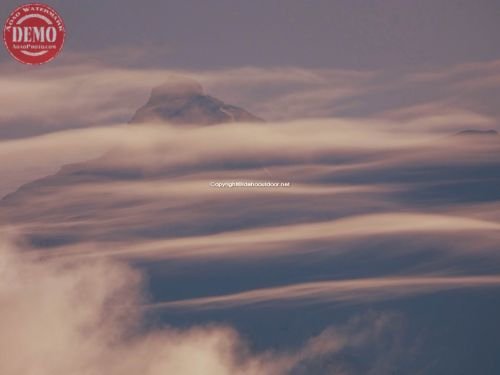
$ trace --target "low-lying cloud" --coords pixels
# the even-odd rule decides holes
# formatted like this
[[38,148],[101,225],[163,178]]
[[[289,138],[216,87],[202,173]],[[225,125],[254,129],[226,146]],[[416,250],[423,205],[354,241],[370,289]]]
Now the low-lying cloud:
[[407,128],[437,125],[450,130],[458,126],[475,128],[496,127],[500,117],[490,91],[499,78],[498,61],[486,63],[456,65],[445,70],[394,72],[329,69],[307,69],[296,67],[278,67],[270,68],[248,67],[201,71],[185,71],[177,69],[136,69],[70,61],[41,71],[13,71],[6,65],[0,67],[0,85],[9,89],[0,94],[0,138],[17,138],[66,129],[125,123],[131,119],[135,111],[146,101],[151,89],[174,75],[189,76],[201,82],[208,92],[232,104],[241,106],[270,121],[287,121],[306,118],[376,118],[384,121],[397,117]]
[[301,348],[282,352],[274,351],[254,353],[233,328],[214,325],[200,326],[182,330],[168,327],[145,328],[141,323],[144,311],[141,304],[145,301],[141,274],[126,265],[110,261],[68,262],[28,259],[3,238],[0,247],[0,326],[2,333],[0,340],[0,373],[5,374],[35,374],[39,375],[80,374],[147,374],[152,375],[170,373],[181,375],[287,374],[308,373],[307,368],[329,359],[320,368],[328,367],[333,374],[345,374],[341,369],[346,361],[335,356],[345,350],[374,345],[382,334],[390,329],[388,316],[376,315],[352,321],[343,327],[331,327],[304,343]]

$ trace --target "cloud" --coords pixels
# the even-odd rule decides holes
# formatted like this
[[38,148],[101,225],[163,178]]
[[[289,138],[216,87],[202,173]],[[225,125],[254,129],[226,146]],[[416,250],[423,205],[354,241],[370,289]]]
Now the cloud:
[[[291,245],[295,243],[305,243],[309,241],[323,241],[328,242],[337,239],[347,239],[385,235],[392,236],[404,233],[415,235],[422,233],[427,235],[436,234],[476,232],[482,235],[489,232],[494,233],[500,229],[500,223],[462,217],[413,213],[386,213],[382,214],[361,215],[330,221],[240,230],[202,236],[194,236],[161,240],[146,241],[127,246],[125,241],[118,242],[119,249],[113,250],[101,250],[93,251],[84,245],[83,249],[79,249],[79,245],[66,247],[58,251],[52,251],[51,255],[70,256],[107,256],[112,255],[143,259],[209,258],[216,257],[247,259],[292,254]],[[126,221],[113,221],[113,226],[128,227]],[[146,215],[140,219],[146,220]],[[302,251],[300,246],[297,251]]]
[[[26,70],[12,70],[8,64],[0,65],[0,84],[7,89],[0,94],[0,138],[16,138],[72,128],[107,125],[127,122],[136,110],[146,101],[151,89],[174,75],[189,76],[201,82],[205,87],[207,92],[231,103],[242,106],[259,116],[271,121],[286,121],[307,118],[372,118],[391,119],[384,114],[396,113],[406,108],[411,109],[415,120],[420,119],[414,126],[424,126],[429,120],[439,124],[444,128],[489,126],[499,119],[499,115],[492,104],[484,99],[498,79],[498,61],[475,66],[455,66],[445,71],[409,72],[362,71],[333,69],[308,69],[297,67],[276,67],[268,68],[250,67],[230,68],[218,70],[145,69],[107,65],[89,61],[77,63],[69,60],[40,71]],[[416,109],[432,106],[439,102],[444,108],[430,117],[427,111],[416,113]]]
[[[464,209],[478,199],[489,199],[492,205],[497,198],[495,190],[483,192],[484,182],[497,180],[498,146],[494,141],[475,140],[465,137],[440,137],[427,130],[394,133],[392,126],[384,122],[364,120],[305,120],[282,123],[219,125],[203,128],[182,128],[165,125],[146,125],[69,130],[34,137],[0,142],[0,158],[10,161],[4,169],[0,190],[12,190],[19,181],[27,181],[51,172],[72,161],[88,160],[64,166],[58,173],[26,185],[1,201],[2,224],[20,228],[33,243],[45,247],[61,247],[50,254],[89,256],[122,256],[141,259],[249,258],[306,252],[310,243],[330,243],[363,238],[397,238],[408,236],[447,239],[458,234],[481,239],[474,248],[481,254],[487,253],[498,227],[498,217],[485,218],[480,215],[481,209]],[[210,186],[211,181],[291,181],[291,187],[284,189],[216,189]],[[448,241],[442,251],[464,252],[463,243],[452,246]],[[117,248],[103,247],[99,243],[114,244]],[[94,244],[95,251],[89,250],[88,242]],[[33,157],[25,157],[27,148]]]
[[168,308],[191,309],[223,309],[253,305],[273,307],[285,302],[290,302],[295,306],[310,304],[333,303],[363,303],[391,299],[412,297],[416,295],[456,289],[500,287],[500,276],[465,276],[459,277],[443,276],[389,277],[365,279],[342,280],[313,282],[247,291],[230,295],[214,296],[152,304],[149,308],[158,309]]
[[[308,97],[297,98],[306,104],[326,105],[335,98],[352,96],[361,89],[363,82],[369,79],[369,73],[334,70],[310,70],[295,68],[277,68],[273,69],[249,68],[230,69],[222,71],[185,71],[177,69],[149,69],[127,68],[88,64],[70,64],[59,66],[54,66],[42,71],[9,71],[7,67],[0,67],[0,85],[9,89],[0,94],[0,137],[8,138],[28,136],[64,129],[79,127],[100,126],[126,122],[131,119],[133,114],[147,99],[152,88],[162,83],[170,77],[179,75],[192,77],[202,83],[210,94],[219,95],[230,103],[240,105],[269,119],[288,118],[297,114],[301,117],[307,117],[316,113],[303,106],[301,111],[290,113],[286,109],[295,99],[289,96],[291,91],[300,96],[307,92]],[[274,110],[267,104],[271,101],[275,102]]]
[[[409,156],[430,159],[423,151],[433,152],[437,158],[447,154],[455,158],[465,159],[472,157],[457,148],[467,143],[460,139],[438,140],[442,133],[441,122],[418,129],[402,127],[396,132],[398,122],[362,119],[332,119],[328,120],[306,120],[260,124],[219,125],[206,128],[179,128],[166,125],[158,126],[113,126],[61,131],[43,135],[12,140],[0,140],[0,158],[11,161],[2,170],[3,178],[0,184],[0,194],[5,193],[21,183],[52,173],[64,164],[93,159],[105,153],[106,157],[98,159],[103,168],[139,168],[143,170],[155,170],[169,168],[174,173],[185,173],[204,170],[208,174],[210,170],[247,169],[251,167],[268,167],[309,163],[325,169],[327,162],[332,163],[329,167],[331,172],[342,167],[354,169],[362,168],[364,163],[398,161],[398,158]],[[232,141],[225,144],[217,143],[221,137]],[[26,157],[26,150],[30,150],[30,157]]]
[[[0,195],[20,184],[54,172],[64,164],[96,158],[110,150],[117,150],[101,159],[101,163],[108,163],[110,167],[142,166],[151,169],[162,167],[178,168],[182,167],[186,170],[193,166],[200,168],[203,160],[213,167],[226,163],[229,155],[233,157],[233,163],[261,165],[263,160],[275,164],[320,157],[326,153],[342,156],[342,150],[334,150],[339,147],[347,150],[356,148],[358,153],[364,149],[365,153],[378,148],[394,148],[415,146],[430,137],[424,134],[407,138],[392,134],[381,125],[376,129],[370,129],[370,123],[359,121],[301,121],[285,124],[280,123],[261,126],[253,124],[241,124],[237,127],[226,125],[214,126],[204,129],[183,129],[167,126],[120,126],[70,130],[13,140],[0,140],[0,159],[12,161],[2,169],[3,178],[0,184]],[[221,146],[216,142],[219,137],[226,137],[233,141]],[[31,157],[26,157],[26,150],[30,150]],[[133,159],[128,156],[133,152]],[[325,137],[326,132],[332,136]]]
[[[4,239],[0,245],[0,328],[2,332],[0,339],[0,373],[5,374],[35,374],[39,375],[80,374],[118,374],[122,375],[142,373],[152,375],[170,373],[182,375],[288,374],[303,370],[305,364],[321,363],[328,356],[330,362],[345,349],[374,345],[382,334],[390,328],[388,316],[378,315],[355,320],[342,327],[331,327],[306,342],[298,349],[286,351],[251,352],[246,342],[231,328],[212,325],[192,327],[184,330],[165,327],[144,328],[141,324],[144,313],[142,307],[144,299],[141,274],[127,265],[109,261],[77,262],[45,261],[27,258]],[[340,356],[335,366],[345,362]]]
[[[291,349],[255,352],[233,327],[206,325],[182,329],[140,325],[151,313],[167,311],[204,311],[246,306],[309,306],[316,303],[367,304],[453,290],[498,290],[498,245],[500,224],[498,140],[451,136],[465,127],[494,128],[499,114],[476,104],[489,86],[478,81],[482,70],[493,80],[497,66],[486,66],[463,66],[412,80],[407,73],[362,72],[289,68],[262,69],[251,67],[214,71],[146,70],[99,65],[56,66],[36,71],[8,72],[1,66],[0,84],[9,88],[0,97],[0,158],[3,162],[0,183],[0,195],[12,192],[0,204],[1,224],[19,231],[19,242],[28,244],[19,251],[4,243],[0,255],[0,374],[164,374],[314,374],[318,366],[335,374],[370,373],[370,369],[351,371],[344,366],[345,351],[368,345],[372,353],[393,321],[382,316],[331,328]],[[171,73],[187,74],[201,81],[209,91],[271,120],[265,124],[229,124],[203,128],[148,124],[133,126],[123,124],[148,95],[150,89]],[[290,181],[288,189],[213,189],[210,181]],[[145,298],[143,275],[125,262],[138,262],[155,277],[154,292],[164,287],[177,294]],[[319,116],[328,119],[298,119]]]
[[439,69],[425,70],[408,75],[408,81],[419,82],[438,82],[442,84],[444,83],[456,81],[468,81],[475,78],[481,78],[495,76],[500,72],[500,60],[491,60],[493,61],[479,62],[473,62],[457,64]]

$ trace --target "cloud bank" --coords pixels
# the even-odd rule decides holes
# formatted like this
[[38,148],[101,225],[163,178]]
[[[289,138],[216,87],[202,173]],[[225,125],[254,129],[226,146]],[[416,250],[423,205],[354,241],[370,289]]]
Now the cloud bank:
[[344,359],[332,360],[343,350],[373,345],[380,335],[390,329],[389,316],[377,315],[354,320],[343,327],[331,327],[304,343],[302,347],[288,352],[275,352],[253,353],[246,342],[231,328],[216,325],[195,327],[183,330],[166,327],[145,328],[142,324],[144,295],[142,277],[139,272],[123,264],[109,261],[76,262],[45,261],[27,258],[3,238],[0,248],[0,328],[2,332],[0,340],[0,371],[4,374],[35,374],[39,375],[80,374],[118,374],[122,375],[142,373],[151,375],[173,373],[181,375],[222,374],[284,374],[307,373],[308,369],[330,357],[329,364],[325,364],[333,374],[343,374]]

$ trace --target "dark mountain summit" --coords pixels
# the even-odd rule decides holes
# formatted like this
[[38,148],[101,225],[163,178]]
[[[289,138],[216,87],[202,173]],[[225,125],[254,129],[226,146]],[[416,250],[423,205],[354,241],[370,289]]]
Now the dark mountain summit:
[[[220,100],[205,94],[201,85],[194,80],[175,77],[164,84],[153,89],[149,100],[143,107],[139,108],[130,122],[136,124],[147,122],[166,122],[176,124],[209,125],[213,124],[235,122],[260,122],[264,121],[241,108],[226,104]],[[161,175],[161,171],[154,170],[149,166],[122,167],[109,161],[123,158],[129,151],[114,149],[95,159],[74,164],[63,166],[56,174],[25,184],[15,191],[0,199],[0,207],[8,202],[12,203],[16,200],[37,192],[54,189],[58,187],[77,185],[81,183],[126,180],[141,180],[153,176]]]
[[194,124],[207,125],[232,122],[259,122],[263,120],[245,110],[236,106],[227,104],[216,98],[206,94],[200,84],[190,79],[182,78],[175,78],[162,85],[153,89],[150,97],[147,103],[143,107],[139,108],[131,120],[131,123],[156,122],[156,121],[167,122],[177,124]]

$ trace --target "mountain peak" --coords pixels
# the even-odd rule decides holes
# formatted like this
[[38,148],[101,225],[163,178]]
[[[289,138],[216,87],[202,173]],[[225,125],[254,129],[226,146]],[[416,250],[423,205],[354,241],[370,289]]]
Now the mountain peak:
[[260,122],[262,120],[242,108],[227,104],[220,100],[205,93],[202,86],[197,82],[189,78],[174,76],[161,85],[154,88],[147,103],[137,110],[130,123],[159,122],[167,122],[175,124],[184,124],[205,125],[232,122]]
[[189,95],[204,95],[204,91],[202,86],[196,81],[192,79],[184,77],[180,77],[176,77],[172,77],[161,85],[152,89],[151,98],[157,100],[161,99],[165,97]]

